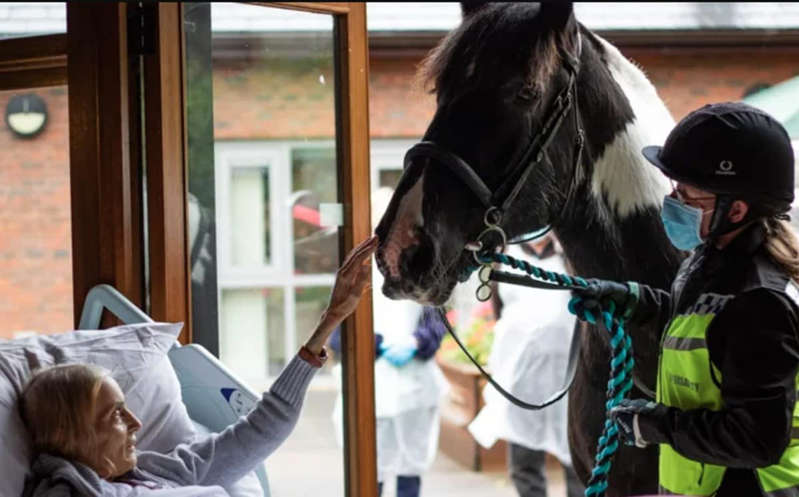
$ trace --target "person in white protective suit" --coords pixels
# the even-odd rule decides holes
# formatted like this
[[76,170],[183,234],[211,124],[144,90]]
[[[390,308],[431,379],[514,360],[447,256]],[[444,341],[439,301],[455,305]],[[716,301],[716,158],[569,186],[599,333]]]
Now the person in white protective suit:
[[[495,380],[513,395],[527,402],[538,403],[562,387],[567,369],[569,348],[575,322],[566,308],[571,295],[567,292],[538,289],[500,283],[494,291],[496,320],[494,341],[487,365]],[[486,404],[469,426],[470,432],[483,447],[490,448],[499,438],[508,441],[508,469],[515,488],[521,497],[547,496],[545,466],[547,452],[556,457],[565,468],[568,497],[582,496],[584,490],[572,467],[567,438],[567,401],[565,397],[549,407],[536,411],[526,410],[512,404],[491,386],[487,384],[482,393]],[[567,272],[558,244],[552,235],[547,235],[533,243],[509,246],[507,254],[551,271],[561,273]]]
[[[408,300],[390,300],[381,293],[383,277],[373,264],[372,282],[373,292],[373,323],[376,340],[375,391],[377,462],[379,494],[382,494],[383,484],[396,477],[396,497],[419,497],[421,486],[421,476],[431,465],[437,452],[439,432],[439,405],[448,391],[448,383],[433,358],[446,331],[435,310]],[[373,194],[373,226],[377,222],[390,201],[392,190],[383,188]],[[342,396],[339,391],[334,409],[333,416],[338,442],[342,446]],[[331,346],[337,353],[340,349],[337,334],[331,338]]]

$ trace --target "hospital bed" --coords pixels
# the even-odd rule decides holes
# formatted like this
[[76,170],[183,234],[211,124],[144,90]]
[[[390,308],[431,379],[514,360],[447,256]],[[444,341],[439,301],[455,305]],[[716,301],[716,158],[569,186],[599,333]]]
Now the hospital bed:
[[[217,359],[201,346],[196,344],[183,345],[176,343],[167,354],[181,384],[182,399],[192,420],[213,432],[219,432],[242,416],[247,414],[258,401],[260,397],[240,381]],[[103,310],[108,310],[125,324],[133,324],[153,321],[150,317],[110,285],[102,284],[92,288],[86,297],[79,324],[79,329],[99,329]],[[265,497],[270,497],[268,481],[264,465],[260,465],[256,472]]]

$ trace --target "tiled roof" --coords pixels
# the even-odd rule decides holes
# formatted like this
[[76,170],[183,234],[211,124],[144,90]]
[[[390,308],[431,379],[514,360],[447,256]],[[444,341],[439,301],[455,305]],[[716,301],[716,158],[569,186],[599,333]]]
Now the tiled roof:
[[[590,28],[597,30],[687,30],[712,29],[761,29],[770,30],[799,28],[799,3],[750,2],[746,3],[688,2],[651,3],[599,2],[577,2],[574,7],[578,19]],[[388,33],[446,31],[457,25],[460,19],[460,9],[458,3],[420,2],[367,2],[367,23],[370,31]],[[331,17],[323,15],[299,15],[295,12],[280,9],[270,10],[268,15],[256,15],[263,8],[237,3],[223,3],[213,2],[212,6],[214,31],[229,32],[315,31],[331,29]],[[65,32],[65,3],[6,2],[0,4],[0,35]]]

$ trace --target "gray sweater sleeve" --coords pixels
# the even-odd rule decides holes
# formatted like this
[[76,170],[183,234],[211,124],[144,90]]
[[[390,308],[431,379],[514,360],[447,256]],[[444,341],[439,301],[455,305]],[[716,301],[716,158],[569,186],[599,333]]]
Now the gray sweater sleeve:
[[317,369],[299,357],[295,356],[252,411],[247,415],[220,433],[210,435],[189,444],[181,444],[168,454],[145,452],[139,454],[138,468],[142,470],[180,485],[218,485],[227,488],[253,469],[280,446],[293,429],[298,419],[307,388]]

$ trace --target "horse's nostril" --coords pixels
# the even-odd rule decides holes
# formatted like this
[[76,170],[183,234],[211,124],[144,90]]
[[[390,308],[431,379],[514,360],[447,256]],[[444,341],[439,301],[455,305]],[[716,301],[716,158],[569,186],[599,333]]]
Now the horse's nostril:
[[396,298],[400,298],[403,293],[399,286],[396,282],[392,282],[384,287],[384,295],[392,299]]

